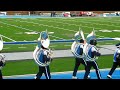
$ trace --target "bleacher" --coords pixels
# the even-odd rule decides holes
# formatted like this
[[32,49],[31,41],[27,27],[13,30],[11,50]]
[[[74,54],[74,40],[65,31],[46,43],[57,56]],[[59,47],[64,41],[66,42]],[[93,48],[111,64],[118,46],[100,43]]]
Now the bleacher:
[[[67,13],[65,12],[67,11],[4,11],[5,12],[0,11],[0,18],[36,18],[51,17],[67,17],[65,13]],[[92,17],[90,16],[95,17],[116,17],[120,16],[120,13],[116,14],[116,12],[114,11],[92,11],[92,15],[88,15],[86,14],[90,11],[69,11],[66,12],[71,12],[70,13],[71,16],[69,17],[89,17],[87,16]],[[55,15],[52,16],[51,14],[53,14],[51,13],[55,12]],[[79,15],[82,13],[80,12],[84,12],[84,15]]]

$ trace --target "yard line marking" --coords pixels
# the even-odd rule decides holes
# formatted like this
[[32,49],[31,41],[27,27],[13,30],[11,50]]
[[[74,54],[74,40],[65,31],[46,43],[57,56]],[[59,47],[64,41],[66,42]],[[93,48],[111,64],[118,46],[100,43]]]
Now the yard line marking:
[[3,46],[3,49],[10,49],[10,47],[4,48]]
[[[51,26],[43,24],[40,24],[41,25],[51,27],[61,29],[68,31],[77,32],[75,30],[71,30],[63,28],[57,27],[55,27],[51,25]],[[17,20],[17,21],[22,22],[31,23],[35,24],[39,24],[39,23],[30,22],[26,21],[21,21]],[[94,27],[82,26],[85,27],[92,28]],[[96,35],[96,36],[105,37],[105,36]],[[100,29],[102,28],[98,28],[96,29]],[[84,34],[88,34],[90,33],[86,33]],[[68,22],[67,24],[69,24]],[[75,23],[74,25],[76,25]],[[64,23],[63,22],[63,24],[64,24]],[[77,24],[77,26],[78,26],[78,25]],[[79,24],[79,26],[80,26],[80,25]],[[106,38],[107,38],[107,37],[106,36]]]
[[30,23],[39,25],[39,26],[43,25],[41,26],[45,26],[49,27],[61,29],[69,31],[76,32],[75,30],[65,29],[66,28],[54,27],[56,26],[42,24],[33,22],[23,21],[18,20],[16,21],[23,22]]
[[16,41],[10,38],[0,34],[1,36],[10,40],[14,42],[16,42]]
[[10,24],[0,21],[0,23],[1,23],[11,26],[22,29],[29,31],[33,31],[33,30],[21,27],[16,25]]
[[[55,22],[57,21],[52,21],[48,20],[50,21],[46,20],[48,22],[52,22],[65,24],[72,25],[79,26],[81,25],[67,23],[63,22],[57,22],[59,21]],[[94,27],[84,26],[86,25],[82,26],[81,24],[82,27],[92,28]],[[106,36],[95,35],[100,37],[104,37]],[[94,28],[97,29],[103,29],[101,28]],[[44,20],[39,20],[42,21],[46,21]],[[90,34],[88,33],[83,33],[86,34]],[[108,38],[107,36],[106,38]],[[76,31],[75,30],[75,32],[76,32]]]
[[26,47],[17,47],[20,48],[28,48]]
[[[1,23],[5,24],[19,28],[24,29],[30,31],[34,31],[26,28],[20,27],[16,25],[9,24],[2,22]],[[61,29],[69,31],[77,32],[72,30],[61,28],[52,26],[41,24],[40,25],[51,27]],[[24,22],[36,24],[40,24],[38,23],[30,22],[17,20],[15,21]],[[105,36],[101,36],[99,37],[103,37]],[[87,25],[87,27],[88,27],[88,26]],[[92,26],[92,28],[93,28],[93,27]]]
[[59,39],[66,40],[63,38],[57,37],[53,35],[49,35],[49,36],[54,37]]
[[[35,32],[40,33],[37,31],[25,28],[19,26],[6,23],[0,21],[1,23],[12,26],[18,28],[23,29],[29,31],[33,31],[31,32],[37,33]],[[57,37],[53,35],[50,36],[58,38],[62,39],[64,38]]]
[[[109,25],[111,24],[102,24],[98,23],[94,22],[96,23],[90,21],[98,21],[96,20],[95,20],[83,21],[85,20],[80,21],[70,20],[69,21],[79,22],[91,24],[102,25],[110,26],[115,27],[120,27],[118,24],[118,26],[113,24]],[[103,29],[101,28],[95,28],[98,29]],[[68,20],[63,20],[66,21]],[[84,27],[83,25],[82,27]],[[92,28],[91,26],[90,28]],[[101,20],[101,22],[102,22],[102,21]],[[112,22],[113,22],[113,21],[112,20]],[[119,22],[118,23],[119,25]]]

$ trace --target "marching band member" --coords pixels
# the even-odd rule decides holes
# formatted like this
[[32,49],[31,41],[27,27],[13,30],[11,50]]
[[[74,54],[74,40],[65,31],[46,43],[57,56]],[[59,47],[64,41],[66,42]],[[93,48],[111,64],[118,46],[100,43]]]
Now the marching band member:
[[[85,70],[86,70],[86,66],[87,66],[86,63],[83,59],[84,56],[83,55],[84,40],[83,39],[80,39],[80,42],[79,44],[78,47],[75,47],[75,48],[77,51],[76,52],[78,52],[79,55],[80,55],[80,57],[76,55],[75,55],[75,66],[74,66],[74,70],[73,70],[72,79],[79,79],[76,77],[76,74],[77,74],[78,68],[80,66],[80,64],[83,64],[85,66]],[[90,78],[90,76],[87,77]],[[77,48],[77,49],[76,48]]]
[[119,43],[117,44],[116,45],[117,49],[115,51],[113,60],[113,64],[110,71],[109,72],[107,76],[107,78],[112,79],[112,75],[115,70],[119,64],[120,67],[120,43]]
[[0,79],[3,79],[2,70],[2,69],[5,65],[5,59],[4,61],[5,56],[1,54],[0,55]]
[[[5,55],[0,54],[0,79],[3,79],[2,70],[2,69],[5,65],[5,58],[4,60],[5,56]],[[0,35],[1,40],[0,41],[0,52],[3,48],[3,41],[1,36]]]
[[100,56],[101,55],[98,51],[96,47],[97,43],[97,39],[96,41],[93,31],[92,33],[90,33],[94,35],[90,37],[89,42],[87,46],[86,48],[85,46],[85,55],[86,57],[85,58],[87,65],[86,71],[85,72],[84,79],[88,79],[87,78],[90,72],[91,67],[93,67],[95,69],[97,76],[98,79],[101,79],[101,75],[99,70],[98,65],[96,61],[96,57]]
[[36,51],[34,52],[36,52],[35,56],[38,58],[36,59],[35,60],[39,66],[39,70],[37,74],[36,75],[35,79],[40,79],[43,73],[45,74],[46,79],[51,79],[50,69],[49,64],[52,59],[50,54],[51,54],[49,47],[49,44],[50,42],[48,38],[41,38],[43,39],[39,38],[38,42],[38,46],[36,47]]
[[3,40],[1,35],[0,38],[0,52],[3,48]]
[[[75,57],[75,64],[72,76],[72,79],[78,79],[76,75],[79,67],[81,63],[82,64],[83,64],[85,68],[86,71],[86,65],[87,67],[85,60],[83,60],[84,57],[83,52],[84,42],[86,42],[82,39],[81,38],[79,43],[77,40],[75,41],[73,43],[71,49],[72,52]],[[76,34],[75,37],[76,40],[78,37],[78,36],[79,34],[79,36],[80,38],[79,32],[78,34],[77,36]],[[90,76],[87,77],[90,78]]]

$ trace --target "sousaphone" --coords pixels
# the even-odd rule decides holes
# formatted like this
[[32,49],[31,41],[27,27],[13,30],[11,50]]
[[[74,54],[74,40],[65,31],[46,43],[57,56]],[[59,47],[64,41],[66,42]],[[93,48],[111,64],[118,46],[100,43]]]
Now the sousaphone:
[[74,56],[78,58],[84,57],[82,56],[84,55],[80,55],[80,47],[81,45],[79,40],[81,37],[84,41],[84,35],[82,31],[83,30],[77,32],[77,34],[76,32],[74,36],[75,40],[72,44],[71,46],[71,50]]
[[3,48],[3,40],[1,36],[0,37],[0,52]]
[[43,51],[41,48],[41,45],[45,47],[46,49],[47,47],[48,57],[47,55],[48,59],[50,57],[51,57],[51,52],[51,50],[49,48],[50,40],[47,32],[45,31],[44,31],[40,33],[40,37],[38,39],[38,44],[35,49],[33,53],[33,57],[35,61],[38,65],[43,67],[47,66],[51,63],[51,58],[50,58],[50,59],[48,62],[44,62],[43,64],[42,59],[43,61],[42,57],[43,53],[42,55]]

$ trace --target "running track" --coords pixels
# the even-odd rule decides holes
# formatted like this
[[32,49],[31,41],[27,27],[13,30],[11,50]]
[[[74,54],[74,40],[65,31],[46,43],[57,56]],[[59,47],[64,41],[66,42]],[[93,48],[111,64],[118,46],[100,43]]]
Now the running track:
[[[68,71],[66,72],[61,72],[51,73],[51,79],[72,79],[72,72],[74,71]],[[7,76],[3,76],[3,79],[34,79],[35,75],[36,74],[29,74],[25,75],[19,75]],[[120,68],[117,68],[114,72],[112,76],[112,79],[120,79]],[[101,74],[102,78],[103,79],[107,79],[107,77],[106,77],[110,69],[100,69]],[[79,79],[83,79],[84,73],[85,73],[84,70],[80,70],[82,71],[78,71],[77,76]],[[90,71],[92,72],[89,74],[91,77],[91,79],[97,79],[96,73],[95,73],[94,69]],[[42,77],[41,78],[41,79],[45,79],[44,73]]]

